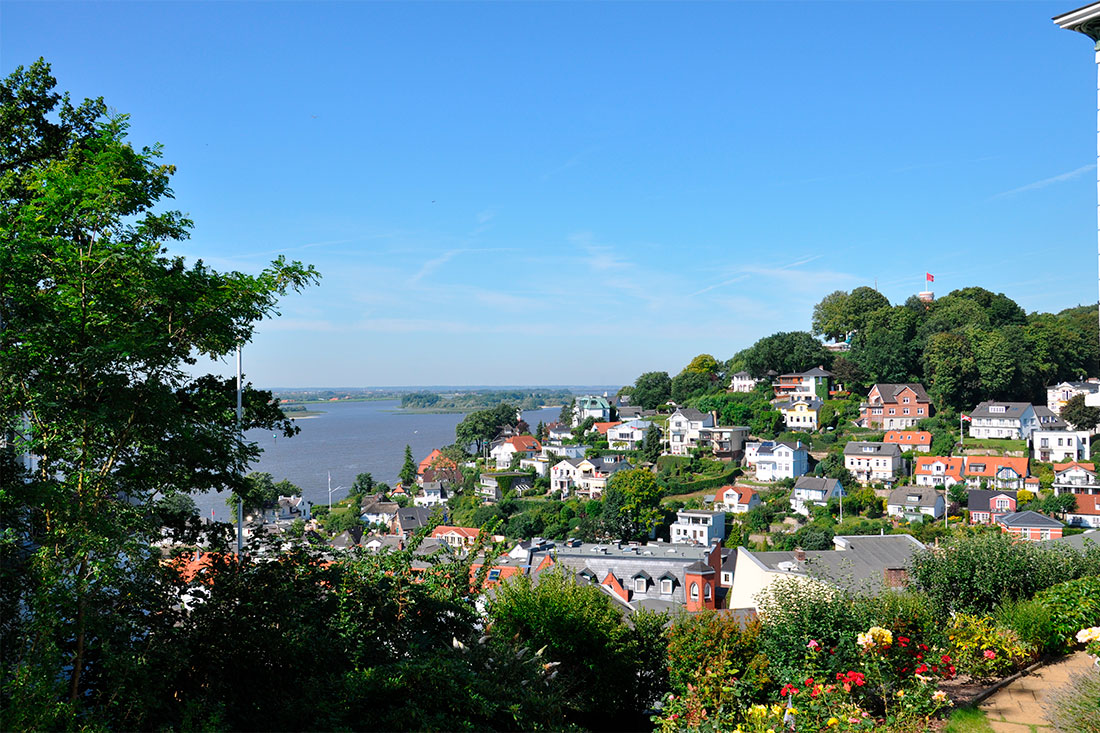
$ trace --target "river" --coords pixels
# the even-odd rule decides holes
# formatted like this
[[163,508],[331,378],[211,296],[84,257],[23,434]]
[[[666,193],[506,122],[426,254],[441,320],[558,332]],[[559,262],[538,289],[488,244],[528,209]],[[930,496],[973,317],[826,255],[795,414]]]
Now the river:
[[[291,439],[258,430],[249,431],[248,438],[258,443],[264,452],[250,470],[270,473],[276,481],[287,479],[302,488],[304,497],[315,504],[328,503],[328,476],[331,471],[331,487],[350,487],[358,473],[370,472],[376,481],[395,483],[404,459],[404,447],[409,444],[417,464],[432,450],[455,442],[455,426],[465,417],[464,413],[431,414],[401,411],[399,399],[361,402],[338,402],[306,406],[311,410],[323,411],[322,415],[294,420],[301,432]],[[217,519],[227,522],[233,518],[225,502],[226,494],[207,493],[194,496],[201,516],[210,517],[212,508]],[[558,418],[560,407],[523,412],[523,417],[533,429],[540,420],[549,424]],[[334,501],[346,496],[346,489],[331,492]]]

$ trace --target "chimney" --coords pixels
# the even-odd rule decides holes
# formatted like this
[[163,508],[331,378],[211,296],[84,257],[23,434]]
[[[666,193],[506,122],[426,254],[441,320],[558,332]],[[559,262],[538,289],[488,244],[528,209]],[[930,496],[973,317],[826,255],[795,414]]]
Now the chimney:
[[895,568],[884,568],[884,579],[886,587],[891,588],[904,588],[908,583],[908,572],[906,568],[901,567]]
[[806,557],[805,552],[800,546],[794,550],[794,555],[796,560],[800,562],[805,561]]

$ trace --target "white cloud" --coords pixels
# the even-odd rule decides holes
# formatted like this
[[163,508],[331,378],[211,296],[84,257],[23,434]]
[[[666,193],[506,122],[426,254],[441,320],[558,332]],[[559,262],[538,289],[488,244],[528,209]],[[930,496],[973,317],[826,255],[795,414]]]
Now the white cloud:
[[1071,171],[1033,182],[1020,187],[999,193],[991,196],[989,200],[993,200],[1029,191],[1041,189],[1054,184],[1074,179],[1082,174],[1095,169],[1096,164],[1090,164]]

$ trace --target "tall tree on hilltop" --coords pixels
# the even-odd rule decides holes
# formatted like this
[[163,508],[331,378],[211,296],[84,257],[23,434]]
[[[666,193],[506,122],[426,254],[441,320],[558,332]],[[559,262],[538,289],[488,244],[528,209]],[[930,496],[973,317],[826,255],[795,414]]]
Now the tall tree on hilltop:
[[665,403],[669,400],[671,393],[671,380],[667,372],[647,372],[639,376],[636,380],[632,394],[632,403],[648,410],[652,410]]
[[[159,163],[160,147],[134,148],[127,140],[128,118],[108,112],[102,98],[75,105],[57,91],[47,63],[40,61],[0,81],[0,389],[0,431],[9,436],[15,453],[37,456],[29,471],[13,466],[9,455],[0,474],[0,509],[7,532],[0,544],[0,661],[4,678],[2,708],[19,713],[5,723],[18,728],[78,727],[85,709],[108,705],[110,692],[94,684],[110,671],[135,662],[136,629],[146,628],[151,608],[160,608],[159,555],[150,551],[157,494],[247,488],[244,471],[260,452],[234,424],[234,382],[213,376],[191,377],[197,354],[220,359],[251,338],[256,321],[276,313],[277,297],[315,281],[315,270],[279,259],[260,274],[224,273],[168,255],[167,246],[187,237],[192,223],[178,212],[155,210],[172,193],[168,183],[175,167]],[[269,395],[246,388],[244,428],[296,433]]]
[[828,368],[831,362],[831,355],[818,340],[808,333],[801,332],[781,332],[758,340],[744,355],[745,368],[755,377],[762,378],[770,369],[780,374],[802,372],[817,366]]
[[1060,416],[1077,430],[1083,430],[1092,431],[1100,421],[1100,408],[1087,406],[1084,395],[1079,394],[1069,399],[1060,412]]
[[399,473],[399,477],[406,490],[415,485],[418,471],[418,466],[414,460],[410,446],[406,445],[404,455],[404,459],[401,471]]

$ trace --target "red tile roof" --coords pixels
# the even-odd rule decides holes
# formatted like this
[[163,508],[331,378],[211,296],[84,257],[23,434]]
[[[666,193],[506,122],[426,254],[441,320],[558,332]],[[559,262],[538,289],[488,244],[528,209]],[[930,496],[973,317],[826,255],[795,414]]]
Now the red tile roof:
[[593,428],[597,430],[601,435],[606,435],[609,429],[616,426],[623,424],[620,422],[598,422],[593,424]]
[[480,529],[474,528],[457,526],[439,525],[432,532],[431,537],[436,538],[440,538],[447,534],[457,534],[465,538],[476,539],[480,533]]
[[884,443],[896,443],[902,445],[931,445],[932,433],[925,431],[888,431],[885,436]]
[[716,498],[717,503],[729,504],[734,503],[747,505],[756,493],[752,487],[736,485],[728,485],[719,489]]
[[1028,457],[970,456],[969,456],[967,460],[966,475],[975,476],[994,477],[1001,468],[1008,467],[1014,470],[1019,476],[1026,477],[1028,473]]
[[1074,462],[1062,463],[1053,463],[1053,470],[1057,473],[1070,469],[1074,467],[1079,467],[1091,472],[1095,472],[1095,464],[1091,462],[1082,462],[1072,461]]
[[509,437],[505,442],[512,445],[518,452],[537,452],[541,450],[541,446],[539,442],[535,437],[528,435]]
[[1078,514],[1096,516],[1100,516],[1100,494],[1076,494],[1077,508],[1073,513]]
[[938,462],[944,464],[944,475],[953,477],[958,481],[962,481],[964,465],[964,457],[917,456],[914,471],[915,475],[939,475],[932,472],[932,465]]
[[421,461],[418,467],[418,474],[423,475],[429,468],[444,469],[453,469],[457,467],[453,460],[445,457],[439,449],[433,449],[429,455]]

